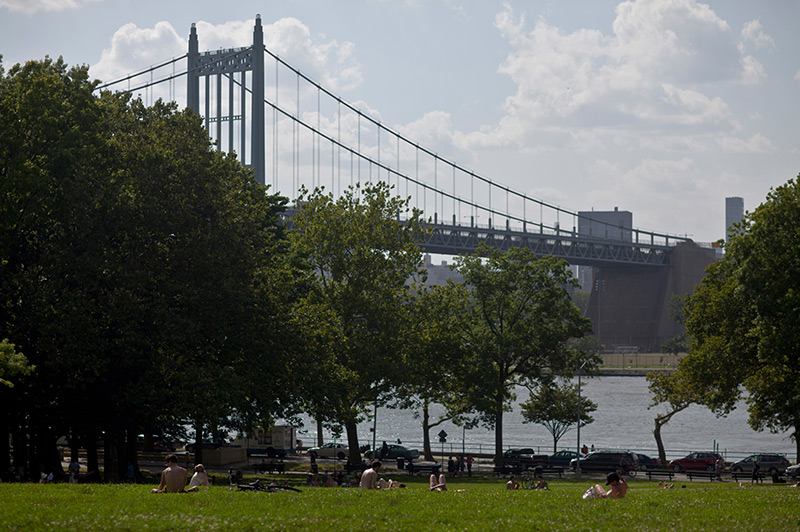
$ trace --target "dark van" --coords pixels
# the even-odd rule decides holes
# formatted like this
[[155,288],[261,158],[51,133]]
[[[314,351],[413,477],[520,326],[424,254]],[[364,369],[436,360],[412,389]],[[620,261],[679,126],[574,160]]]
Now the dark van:
[[[638,458],[635,453],[627,451],[613,451],[599,450],[590,453],[580,460],[581,471],[587,471],[609,473],[621,470],[624,474],[636,471],[638,467]],[[570,463],[571,470],[575,471],[577,467],[577,459],[573,459]]]

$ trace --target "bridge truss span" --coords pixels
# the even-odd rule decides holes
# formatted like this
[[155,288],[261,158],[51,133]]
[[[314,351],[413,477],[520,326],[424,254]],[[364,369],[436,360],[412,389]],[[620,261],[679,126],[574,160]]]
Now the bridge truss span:
[[669,262],[669,255],[674,246],[666,245],[653,245],[628,242],[593,239],[567,233],[541,233],[436,224],[431,226],[431,234],[420,244],[426,253],[457,255],[471,253],[481,244],[504,252],[512,247],[528,248],[539,257],[551,255],[575,265],[596,266],[604,264],[624,264],[647,266],[667,266]]

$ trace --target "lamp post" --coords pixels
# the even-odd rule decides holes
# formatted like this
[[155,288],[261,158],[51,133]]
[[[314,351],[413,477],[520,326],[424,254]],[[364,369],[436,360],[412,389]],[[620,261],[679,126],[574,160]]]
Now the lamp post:
[[581,480],[581,469],[580,462],[581,456],[580,437],[581,415],[581,372],[588,360],[586,360],[580,365],[578,372],[578,402],[577,425],[577,447],[576,478]]

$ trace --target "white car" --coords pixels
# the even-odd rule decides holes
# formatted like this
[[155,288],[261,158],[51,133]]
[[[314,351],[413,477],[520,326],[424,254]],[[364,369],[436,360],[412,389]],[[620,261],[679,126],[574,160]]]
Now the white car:
[[800,464],[796,464],[786,468],[786,474],[791,478],[797,478],[799,473],[800,473]]
[[320,458],[332,458],[345,459],[349,453],[349,449],[347,445],[342,443],[327,443],[319,447],[310,448],[308,451],[309,455],[314,455]]

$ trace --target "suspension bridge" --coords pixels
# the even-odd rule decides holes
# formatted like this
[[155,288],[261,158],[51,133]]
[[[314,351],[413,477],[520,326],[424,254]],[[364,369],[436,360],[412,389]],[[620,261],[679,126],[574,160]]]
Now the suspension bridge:
[[[513,246],[527,247],[539,256],[553,255],[574,264],[594,267],[594,277],[599,280],[589,305],[597,333],[612,342],[651,347],[652,338],[665,336],[664,314],[669,291],[680,294],[689,292],[713,257],[699,252],[689,238],[610,224],[588,212],[571,211],[530,196],[477,173],[429,149],[342,98],[265,47],[262,23],[256,16],[251,46],[201,52],[196,25],[191,26],[187,53],[99,86],[97,90],[122,90],[141,95],[146,103],[157,98],[185,103],[177,94],[186,91],[185,105],[201,116],[217,150],[235,152],[241,163],[251,168],[257,181],[292,199],[301,188],[323,187],[336,196],[346,187],[359,183],[385,181],[424,213],[433,231],[420,246],[427,253],[454,255],[474,252],[480,242],[503,251]],[[632,316],[622,329],[619,308],[605,328],[602,315],[611,316],[611,305],[631,307],[639,317]],[[641,309],[648,308],[648,331],[635,334],[651,340],[635,340],[630,322],[641,323]],[[613,294],[629,292],[630,284],[641,284],[637,301],[615,301]],[[676,250],[686,250],[700,259],[676,258]]]

